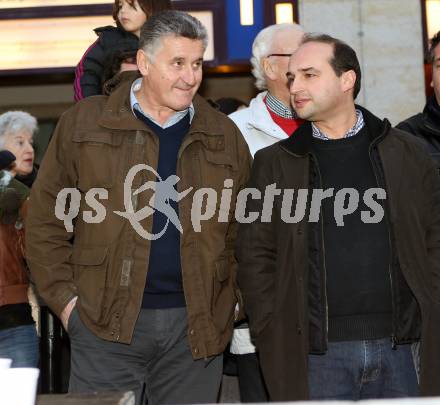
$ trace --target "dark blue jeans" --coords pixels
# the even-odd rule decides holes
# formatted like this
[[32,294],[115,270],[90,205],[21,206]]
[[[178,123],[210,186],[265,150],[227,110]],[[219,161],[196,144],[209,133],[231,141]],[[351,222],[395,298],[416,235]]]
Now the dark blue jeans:
[[36,332],[35,325],[31,324],[12,328],[5,329],[0,331],[0,357],[12,359],[11,367],[38,367],[39,357],[39,341]]
[[418,396],[418,383],[411,350],[411,345],[398,345],[396,350],[392,350],[390,338],[385,339],[348,342],[330,342],[326,355],[309,355],[309,390],[311,399],[320,400],[353,400],[410,397]]

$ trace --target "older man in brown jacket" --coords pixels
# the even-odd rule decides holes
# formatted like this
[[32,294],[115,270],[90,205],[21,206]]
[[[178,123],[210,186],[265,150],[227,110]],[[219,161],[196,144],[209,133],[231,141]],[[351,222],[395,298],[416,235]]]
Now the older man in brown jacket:
[[[222,374],[222,353],[231,335],[237,298],[234,246],[237,226],[234,217],[236,195],[247,181],[251,159],[247,146],[238,129],[230,120],[195,94],[202,80],[202,60],[206,45],[206,31],[198,20],[182,12],[168,11],[152,16],[142,29],[138,57],[138,64],[142,77],[122,83],[110,96],[98,96],[82,100],[62,116],[43,163],[31,197],[27,238],[29,263],[40,293],[52,309],[64,322],[72,343],[71,391],[134,390],[139,404],[147,399],[149,404],[215,402]],[[230,196],[230,204],[219,204],[224,193]]]

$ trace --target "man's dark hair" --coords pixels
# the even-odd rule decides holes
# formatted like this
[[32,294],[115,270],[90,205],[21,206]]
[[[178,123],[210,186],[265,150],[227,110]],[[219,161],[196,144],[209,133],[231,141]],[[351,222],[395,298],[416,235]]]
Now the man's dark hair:
[[313,42],[328,44],[333,46],[333,56],[329,62],[337,76],[340,77],[345,72],[352,70],[356,73],[356,79],[353,90],[353,97],[355,100],[361,88],[361,71],[358,59],[355,50],[344,42],[338,39],[325,34],[306,34],[301,43],[302,44]]
[[434,50],[440,43],[440,31],[438,31],[432,38],[430,41],[429,55],[431,64],[432,63],[434,63]]

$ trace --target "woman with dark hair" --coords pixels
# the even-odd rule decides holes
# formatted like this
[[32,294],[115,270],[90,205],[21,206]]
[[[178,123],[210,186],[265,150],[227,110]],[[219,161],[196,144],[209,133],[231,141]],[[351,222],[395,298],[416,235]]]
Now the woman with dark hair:
[[99,27],[94,30],[98,38],[86,51],[76,67],[75,71],[74,92],[75,102],[89,96],[102,94],[102,88],[103,76],[106,63],[111,60],[114,53],[137,51],[140,32],[142,26],[152,14],[171,8],[171,0],[115,0],[113,7],[113,17],[116,23],[116,27],[112,26]]

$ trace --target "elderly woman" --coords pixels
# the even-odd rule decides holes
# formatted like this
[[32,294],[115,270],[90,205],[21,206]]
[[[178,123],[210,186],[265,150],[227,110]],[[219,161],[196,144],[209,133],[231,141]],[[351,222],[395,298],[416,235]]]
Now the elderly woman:
[[28,192],[28,188],[17,180],[17,176],[27,176],[33,171],[34,152],[32,144],[37,125],[36,119],[28,113],[19,111],[12,111],[0,115],[0,165],[0,199],[0,357],[12,358],[12,367],[36,367],[38,363],[38,339],[28,299],[28,289],[29,283],[25,269],[24,256],[24,237],[22,224]]

